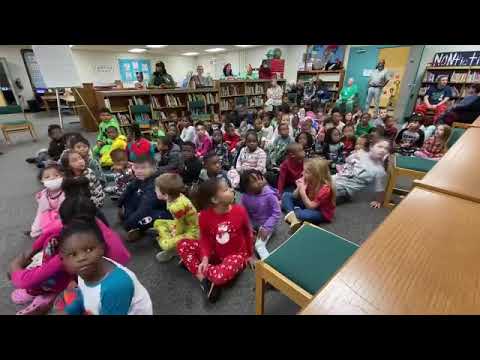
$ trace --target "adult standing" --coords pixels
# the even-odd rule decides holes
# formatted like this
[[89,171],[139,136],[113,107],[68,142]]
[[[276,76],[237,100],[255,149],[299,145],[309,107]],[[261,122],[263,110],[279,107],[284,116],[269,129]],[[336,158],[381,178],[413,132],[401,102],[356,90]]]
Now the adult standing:
[[368,84],[369,85],[367,94],[367,98],[365,107],[365,111],[368,112],[372,99],[374,99],[375,103],[375,114],[378,115],[378,113],[380,98],[384,88],[391,78],[391,74],[385,67],[385,60],[381,59],[378,63],[375,70],[373,70],[370,76]]
[[340,108],[340,109],[344,110],[344,113],[353,113],[355,102],[358,97],[358,86],[354,82],[354,78],[349,78],[346,86],[344,86],[340,92],[339,97],[336,103],[336,107]]
[[155,71],[152,76],[149,82],[149,86],[152,87],[160,87],[164,88],[169,87],[175,87],[176,84],[171,75],[167,73],[166,69],[165,68],[165,64],[161,61],[159,61],[155,66]]
[[447,104],[448,100],[452,97],[452,92],[451,87],[447,86],[448,80],[448,76],[442,75],[437,78],[437,83],[434,85],[429,87],[424,97],[423,103],[417,105],[414,112],[424,115],[429,110],[434,110],[435,114],[433,120],[435,124],[439,118],[447,109]]
[[231,63],[228,63],[224,66],[223,71],[223,78],[227,79],[231,79],[234,78],[233,72],[232,68]]
[[207,77],[203,76],[204,70],[203,66],[202,65],[198,65],[197,68],[197,74],[192,77],[192,78],[195,83],[196,88],[206,87],[210,86],[209,81],[209,80]]
[[272,78],[272,73],[270,68],[266,59],[264,59],[259,69],[259,79],[268,79],[268,80]]
[[277,79],[273,78],[271,82],[271,86],[267,89],[266,97],[267,95],[267,100],[265,104],[266,105],[271,109],[272,106],[274,110],[278,106],[282,105],[283,91],[282,87],[277,83]]

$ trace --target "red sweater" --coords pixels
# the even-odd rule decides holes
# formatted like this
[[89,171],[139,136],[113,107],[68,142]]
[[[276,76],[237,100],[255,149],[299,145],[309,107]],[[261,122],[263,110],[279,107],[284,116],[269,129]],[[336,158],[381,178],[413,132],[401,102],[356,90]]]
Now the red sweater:
[[302,177],[303,171],[303,161],[299,162],[291,158],[287,158],[287,159],[283,161],[280,167],[280,172],[278,180],[277,188],[280,195],[282,195],[284,190],[286,186],[292,186],[296,187],[296,180]]
[[223,137],[225,143],[226,142],[228,144],[228,148],[230,152],[234,149],[240,140],[241,139],[239,135],[237,134],[230,135],[226,133],[225,133]]
[[325,220],[329,222],[332,220],[335,213],[336,206],[333,204],[331,199],[332,195],[332,188],[328,185],[323,185],[313,199],[309,194],[308,185],[306,191],[309,199],[318,203],[319,204],[317,209],[320,211]]
[[253,245],[253,236],[247,212],[241,205],[233,204],[230,212],[223,214],[217,214],[213,208],[209,208],[200,212],[199,217],[200,237],[199,241],[200,249],[200,253],[202,257],[207,256],[210,260],[212,257],[221,261],[226,257],[233,254],[237,254],[246,253],[248,257],[252,257]]

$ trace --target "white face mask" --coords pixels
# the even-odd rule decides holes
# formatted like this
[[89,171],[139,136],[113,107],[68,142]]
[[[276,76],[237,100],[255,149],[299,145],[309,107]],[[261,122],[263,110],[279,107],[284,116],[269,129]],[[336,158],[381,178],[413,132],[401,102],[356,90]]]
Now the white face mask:
[[60,189],[62,185],[63,179],[64,178],[60,177],[56,179],[43,181],[44,186],[49,190],[51,191],[55,191]]

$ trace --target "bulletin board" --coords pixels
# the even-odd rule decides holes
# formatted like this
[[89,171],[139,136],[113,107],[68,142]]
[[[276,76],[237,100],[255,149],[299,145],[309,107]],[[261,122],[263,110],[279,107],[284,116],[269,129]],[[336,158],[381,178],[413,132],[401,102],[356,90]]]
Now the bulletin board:
[[151,64],[150,60],[140,59],[119,59],[119,65],[120,75],[122,82],[127,83],[137,82],[136,72],[143,71],[144,80],[147,81],[151,78]]

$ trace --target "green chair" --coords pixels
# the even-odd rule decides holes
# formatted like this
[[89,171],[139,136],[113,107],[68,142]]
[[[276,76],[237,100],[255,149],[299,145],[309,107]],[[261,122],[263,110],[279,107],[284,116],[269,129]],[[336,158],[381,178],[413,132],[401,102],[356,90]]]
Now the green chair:
[[404,195],[408,193],[409,191],[403,189],[395,188],[398,176],[406,176],[415,179],[422,179],[425,175],[436,163],[436,161],[417,157],[403,156],[395,153],[390,159],[389,164],[389,178],[385,192],[383,206],[387,208],[392,208],[396,205],[391,202],[392,195],[394,191]]
[[140,129],[142,133],[146,133],[151,134],[152,132],[152,110],[151,105],[130,105],[129,108],[130,117],[134,122],[134,123],[138,124]]
[[448,148],[452,147],[465,132],[466,130],[465,128],[455,127],[453,127],[449,138],[447,142],[447,146]]
[[[7,144],[11,144],[10,134],[18,132],[29,132],[35,142],[37,140],[37,136],[34,128],[32,123],[27,119],[26,115],[21,106],[17,105],[10,105],[6,106],[0,107],[0,116],[7,115],[8,121],[0,121],[0,127],[5,138]],[[12,118],[14,114],[23,114],[19,120],[17,115],[17,119],[13,120]]]
[[258,261],[255,268],[256,278],[256,315],[264,314],[264,294],[266,283],[270,284],[303,308],[311,301],[315,293],[319,291],[356,250],[359,246],[319,227],[305,223],[300,229],[263,261]]

